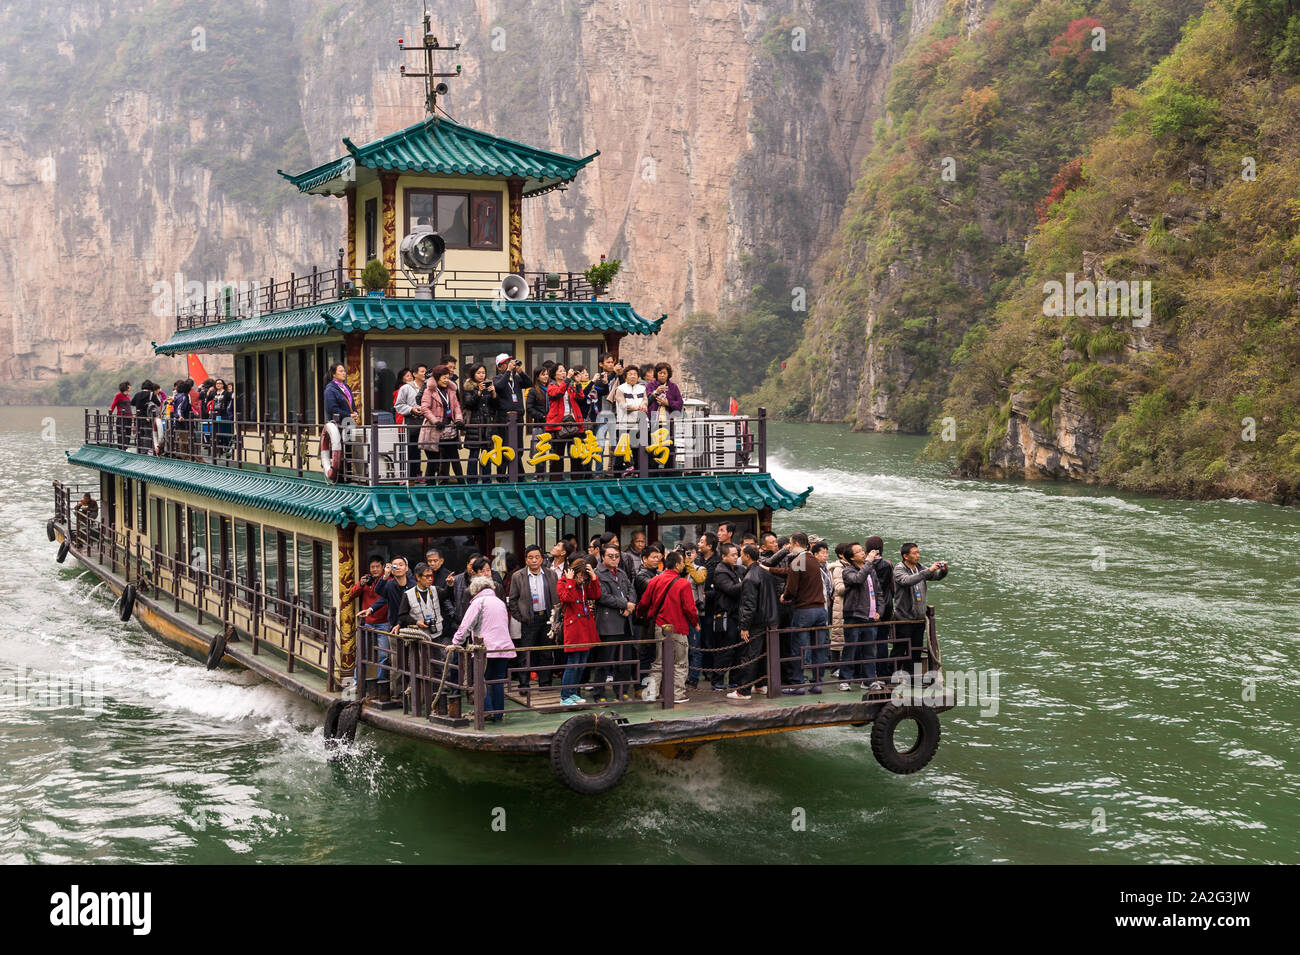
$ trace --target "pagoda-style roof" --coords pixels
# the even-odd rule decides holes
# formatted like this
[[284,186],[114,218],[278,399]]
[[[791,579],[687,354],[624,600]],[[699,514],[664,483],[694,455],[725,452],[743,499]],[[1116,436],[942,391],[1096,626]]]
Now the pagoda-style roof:
[[317,305],[182,330],[154,348],[156,354],[173,355],[194,352],[231,352],[255,343],[363,331],[408,331],[431,330],[454,331],[604,333],[609,332],[643,335],[657,334],[666,316],[651,320],[638,315],[628,303],[603,301],[467,299],[415,299],[358,297]]
[[581,159],[536,148],[465,126],[444,118],[431,118],[360,147],[344,137],[347,155],[296,175],[276,170],[303,193],[338,196],[377,177],[380,171],[407,172],[463,176],[516,178],[524,180],[523,196],[538,195],[573,180],[579,171],[599,154],[599,150]]
[[766,508],[793,510],[803,505],[812,488],[797,494],[784,489],[768,473],[740,473],[673,476],[670,480],[630,478],[553,482],[492,483],[483,485],[383,486],[374,487],[326,483],[323,479],[288,477],[139,454],[110,447],[86,445],[68,456],[68,462],[192,493],[198,491],[215,499],[340,526],[358,525],[368,528],[460,521],[480,521],[598,514],[707,513]]

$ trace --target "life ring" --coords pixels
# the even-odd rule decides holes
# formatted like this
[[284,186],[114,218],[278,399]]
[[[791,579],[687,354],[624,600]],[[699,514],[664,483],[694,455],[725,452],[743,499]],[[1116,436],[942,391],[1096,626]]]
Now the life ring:
[[136,587],[132,584],[128,584],[124,590],[120,601],[119,618],[121,621],[126,622],[130,620],[137,595]]
[[226,652],[227,638],[225,630],[215,635],[210,644],[205,667],[209,670],[215,670],[219,665]]
[[322,469],[327,481],[338,481],[342,468],[343,448],[342,435],[338,425],[333,422],[329,422],[324,425],[321,432],[320,455]]
[[160,416],[153,418],[152,424],[153,452],[155,456],[162,456],[165,444],[166,434],[166,420]]
[[[576,715],[562,724],[552,737],[550,754],[553,771],[570,788],[584,795],[600,794],[615,787],[626,772],[629,762],[629,748],[627,739],[622,729],[613,719],[593,712]],[[582,745],[593,741],[607,752],[608,757],[600,771],[590,773],[579,767],[576,757]]]
[[[937,750],[940,738],[940,725],[937,713],[929,706],[909,706],[901,707],[889,702],[879,712],[874,719],[871,734],[871,743],[873,754],[882,767],[896,774],[908,774],[917,772],[930,762]],[[895,731],[903,720],[915,720],[918,732],[916,742],[908,750],[900,751],[895,744]]]
[[46,525],[47,531],[47,537],[50,542],[54,542],[56,539],[54,520],[49,520]]
[[56,557],[56,562],[62,564],[65,560],[70,549],[70,543],[66,538],[59,546]]

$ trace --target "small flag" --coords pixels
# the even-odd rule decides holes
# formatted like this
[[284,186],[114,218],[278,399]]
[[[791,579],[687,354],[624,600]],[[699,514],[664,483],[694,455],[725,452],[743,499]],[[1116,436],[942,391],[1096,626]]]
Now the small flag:
[[729,403],[729,414],[734,416],[739,414],[739,408],[738,401],[732,396]]
[[194,380],[196,384],[200,384],[209,377],[200,360],[197,355],[192,353],[187,355],[187,375]]

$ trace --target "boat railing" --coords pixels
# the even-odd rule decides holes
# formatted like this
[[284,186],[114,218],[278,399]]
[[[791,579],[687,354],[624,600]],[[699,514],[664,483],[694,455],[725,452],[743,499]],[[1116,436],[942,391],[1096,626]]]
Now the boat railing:
[[269,647],[286,658],[286,670],[292,674],[300,663],[324,675],[329,691],[335,689],[336,609],[316,609],[296,594],[267,593],[254,578],[238,578],[227,556],[213,569],[209,555],[200,551],[190,561],[179,555],[168,555],[132,530],[107,527],[101,518],[71,504],[72,495],[82,488],[55,482],[55,521],[66,529],[74,548],[163,605],[170,602],[172,613],[193,612],[197,626],[211,621],[247,635],[254,655]]
[[[699,662],[690,669],[700,683],[721,683],[747,692],[765,686],[770,697],[788,690],[801,694],[846,683],[866,688],[865,699],[887,700],[899,684],[892,674],[902,672],[909,678],[938,669],[940,657],[933,606],[920,618],[804,628],[773,628],[750,634],[755,646],[737,636],[733,643],[690,650]],[[363,625],[358,628],[356,680],[359,696],[376,697],[383,682],[406,715],[472,724],[481,731],[488,717],[499,715],[486,709],[488,687],[501,683],[507,702],[501,715],[534,712],[560,712],[575,709],[560,702],[555,693],[536,684],[558,684],[567,665],[563,645],[519,647],[499,680],[486,679],[487,654],[483,647],[451,646],[450,632],[433,639],[417,628],[390,629]],[[586,699],[577,709],[623,709],[638,705],[670,710],[676,707],[673,679],[676,646],[671,635],[601,642],[592,648],[601,656],[589,659],[579,685],[587,687],[597,699]],[[837,662],[828,659],[832,629],[842,632],[842,658]],[[659,690],[651,700],[639,697],[645,681]],[[809,647],[827,655],[816,659]]]
[[[293,272],[286,278],[268,277],[265,281],[209,282],[203,287],[201,297],[196,294],[176,306],[176,330],[183,331],[303,307],[334,303],[346,299],[379,295],[364,290],[360,270],[344,268],[341,257],[334,267],[312,266],[311,271]],[[510,274],[522,275],[528,286],[530,299],[587,302],[599,294],[582,272],[523,271],[516,273],[502,271],[449,269],[439,273],[431,286],[400,273],[394,274],[382,297],[410,299],[423,297],[465,299],[491,299],[497,297],[502,281]]]
[[[767,467],[767,422],[765,408],[755,416],[678,416],[669,421],[653,421],[642,412],[620,422],[610,417],[572,428],[576,436],[565,436],[562,424],[518,421],[512,414],[505,423],[470,423],[447,441],[435,441],[432,429],[375,420],[362,426],[346,421],[327,437],[321,424],[209,419],[144,419],[97,410],[85,410],[85,443],[160,457],[261,472],[324,479],[327,461],[333,472],[332,481],[354,485],[476,484],[491,481],[518,482],[543,478],[621,478],[692,474],[766,473]],[[337,439],[337,460],[330,453]]]

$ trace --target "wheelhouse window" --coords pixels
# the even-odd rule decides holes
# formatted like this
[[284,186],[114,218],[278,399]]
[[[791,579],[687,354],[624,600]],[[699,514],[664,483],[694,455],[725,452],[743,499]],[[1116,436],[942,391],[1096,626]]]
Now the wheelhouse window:
[[257,377],[257,361],[253,354],[238,355],[235,360],[235,379],[234,392],[235,414],[240,421],[256,421],[259,391]]
[[283,421],[282,361],[282,354],[276,351],[259,353],[259,419],[264,422],[279,423]]
[[422,226],[428,226],[437,231],[444,240],[448,249],[502,250],[501,193],[469,191],[464,192],[421,189],[406,189],[405,193],[406,223],[405,235]]
[[314,366],[314,354],[311,349],[302,348],[285,350],[285,408],[287,420],[291,422],[315,423]]

